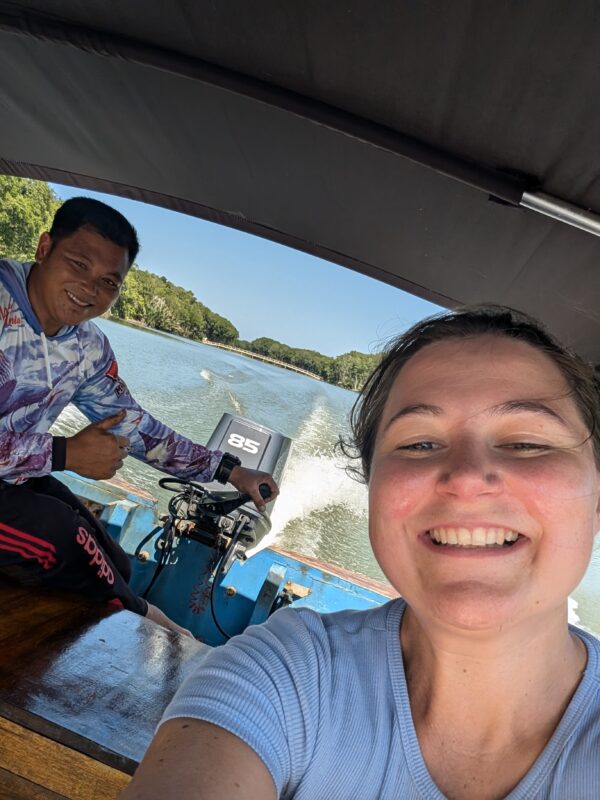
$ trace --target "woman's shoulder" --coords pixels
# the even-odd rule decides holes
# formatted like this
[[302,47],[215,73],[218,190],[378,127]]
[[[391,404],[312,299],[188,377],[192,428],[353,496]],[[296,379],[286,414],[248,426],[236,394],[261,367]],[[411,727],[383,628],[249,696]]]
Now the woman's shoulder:
[[405,602],[398,598],[370,609],[356,610],[349,609],[330,613],[322,613],[305,607],[284,609],[276,612],[264,624],[249,628],[231,643],[246,648],[258,659],[277,663],[294,664],[306,678],[312,674],[327,675],[332,683],[336,685],[341,676],[359,674],[375,659],[380,669],[387,670],[388,659],[386,653],[394,658],[399,646],[398,632]]
[[346,639],[352,639],[354,643],[361,638],[371,639],[375,636],[386,637],[391,630],[396,637],[405,604],[402,599],[396,598],[383,604],[366,609],[345,609],[340,611],[324,613],[305,607],[281,610],[272,616],[265,624],[279,636],[286,638],[295,638],[300,627],[310,637],[336,642]]
[[294,669],[306,674],[316,671],[322,674],[329,674],[350,666],[348,662],[360,662],[377,652],[387,651],[386,640],[397,642],[400,619],[405,606],[404,602],[397,598],[382,605],[363,610],[346,610],[330,613],[321,613],[308,607],[288,608],[275,612],[266,622],[248,627],[243,633],[233,638],[226,644],[216,648],[203,659],[202,669],[217,667],[234,671],[239,668],[246,670],[250,662],[254,664],[254,668],[270,676],[280,664],[294,665]]
[[544,798],[549,797],[592,799],[599,798],[598,789],[600,782],[600,760],[598,756],[600,749],[600,640],[590,632],[570,626],[571,631],[583,641],[588,651],[588,662],[580,683],[557,729],[528,778],[526,786],[536,785],[539,791],[526,797]]
[[598,682],[598,689],[600,694],[600,639],[590,631],[570,625],[570,629],[572,633],[582,640],[587,649],[588,657],[588,661],[584,675],[584,679],[588,678]]
[[[588,654],[587,664],[577,690],[573,696],[557,732],[568,731],[569,744],[572,749],[579,750],[585,750],[590,748],[597,753],[600,745],[600,639],[590,632],[582,629],[571,627],[571,631],[582,640],[586,647]],[[600,782],[600,759],[597,764],[598,770],[596,777]]]

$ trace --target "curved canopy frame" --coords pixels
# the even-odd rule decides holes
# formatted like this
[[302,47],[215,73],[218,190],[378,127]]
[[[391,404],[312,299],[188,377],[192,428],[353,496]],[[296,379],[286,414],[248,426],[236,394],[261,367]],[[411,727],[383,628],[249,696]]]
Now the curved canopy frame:
[[490,300],[533,312],[586,357],[600,363],[600,239],[519,207],[525,194],[536,205],[563,203],[559,211],[594,230],[600,208],[599,110],[600,7],[592,0],[477,1],[451,4],[356,0],[198,3],[192,0],[40,0],[0,3],[0,171],[125,195],[245,230],[332,260],[445,306]]

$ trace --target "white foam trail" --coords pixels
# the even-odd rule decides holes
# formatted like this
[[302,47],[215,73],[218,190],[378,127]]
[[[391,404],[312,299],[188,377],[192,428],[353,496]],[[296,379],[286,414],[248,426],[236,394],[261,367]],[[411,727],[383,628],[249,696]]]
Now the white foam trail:
[[[281,487],[281,493],[276,502],[271,519],[273,528],[258,546],[255,552],[274,543],[277,537],[290,521],[297,519],[305,519],[312,513],[330,507],[341,506],[358,516],[367,514],[367,490],[344,472],[344,462],[330,457],[298,453],[291,456]],[[312,550],[318,549],[318,541],[314,541]]]
[[205,368],[204,368],[200,370],[200,376],[207,381],[209,381],[212,379],[212,375],[209,369]]
[[294,444],[295,451],[307,454],[317,454],[332,455],[335,441],[332,435],[339,426],[339,421],[333,417],[330,410],[324,403],[322,398],[318,398],[317,403],[302,423],[300,428],[295,437]]
[[232,406],[235,410],[238,415],[243,415],[243,411],[242,406],[239,400],[235,395],[228,391],[228,395]]
[[[340,420],[334,417],[321,398],[317,398],[316,403],[296,434],[281,486],[281,493],[276,502],[271,519],[272,525],[271,531],[257,547],[255,552],[274,543],[277,537],[292,520],[307,519],[310,514],[328,508],[343,506],[345,510],[357,515],[367,517],[367,489],[345,473],[346,459],[334,457],[335,430],[339,428]],[[319,542],[316,537],[311,549],[316,553]]]

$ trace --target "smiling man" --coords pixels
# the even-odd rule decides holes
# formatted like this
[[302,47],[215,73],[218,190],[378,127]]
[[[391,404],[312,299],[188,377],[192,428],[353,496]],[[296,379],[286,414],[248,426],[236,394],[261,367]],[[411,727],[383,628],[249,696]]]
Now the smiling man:
[[[279,490],[270,475],[241,467],[237,458],[196,444],[156,420],[137,403],[119,375],[116,359],[105,335],[90,321],[106,312],[117,299],[125,277],[139,250],[136,232],[127,220],[111,207],[90,198],[78,197],[65,202],[56,214],[50,231],[41,235],[33,264],[0,259],[0,573],[25,585],[42,585],[79,592],[98,599],[116,599],[125,607],[175,630],[182,630],[129,588],[130,564],[125,553],[77,498],[49,473],[68,469],[93,480],[111,478],[129,454],[182,479],[229,481],[241,491],[248,492],[261,510],[265,507],[258,485],[268,483],[273,497]],[[47,431],[70,401],[92,422],[72,437],[53,436]]]

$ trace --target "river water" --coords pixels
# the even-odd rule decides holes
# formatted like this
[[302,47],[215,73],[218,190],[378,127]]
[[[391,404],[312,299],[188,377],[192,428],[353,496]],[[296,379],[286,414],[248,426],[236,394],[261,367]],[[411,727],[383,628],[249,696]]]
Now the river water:
[[[344,458],[333,452],[339,434],[346,434],[348,413],[356,394],[265,363],[190,341],[100,319],[99,325],[109,337],[118,360],[120,373],[139,402],[149,411],[167,424],[197,441],[206,442],[224,411],[242,416],[281,432],[293,440],[292,450],[272,517],[273,526],[267,542],[298,551],[381,580],[385,580],[370,550],[367,533],[366,488],[346,475]],[[571,618],[600,635],[600,535],[596,542],[591,564],[571,603]],[[157,486],[158,472],[129,457],[119,474],[122,478],[143,488],[158,498],[164,509],[169,495]],[[57,433],[72,433],[87,421],[75,409],[69,406],[56,424]]]

